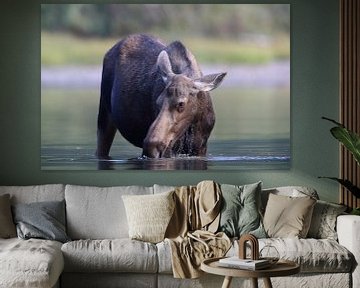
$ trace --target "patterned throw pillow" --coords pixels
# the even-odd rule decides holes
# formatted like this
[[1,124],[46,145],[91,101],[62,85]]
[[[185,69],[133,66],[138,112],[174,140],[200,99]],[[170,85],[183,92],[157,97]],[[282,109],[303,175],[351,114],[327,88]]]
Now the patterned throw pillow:
[[161,242],[164,238],[167,227],[174,211],[175,203],[173,196],[174,191],[151,195],[126,195],[122,196],[128,221],[129,233],[129,238],[154,243]]
[[328,239],[337,240],[336,224],[336,220],[338,216],[344,213],[347,208],[343,205],[336,204],[318,200],[315,205],[312,217],[310,228],[308,234],[308,238],[323,239]]

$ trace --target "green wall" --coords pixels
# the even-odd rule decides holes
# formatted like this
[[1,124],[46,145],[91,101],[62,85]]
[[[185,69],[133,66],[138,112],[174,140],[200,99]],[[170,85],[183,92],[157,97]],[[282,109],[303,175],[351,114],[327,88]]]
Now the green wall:
[[262,179],[265,187],[291,185],[305,185],[315,187],[323,200],[338,201],[338,185],[327,180],[317,179],[318,175],[337,176],[339,167],[338,160],[338,147],[328,131],[331,125],[321,119],[321,115],[338,119],[338,63],[339,57],[338,38],[338,0],[245,1],[237,1],[232,3],[291,3],[291,100],[292,168],[288,171],[210,172],[176,171],[172,172],[148,171],[140,172],[130,171],[126,172],[118,171],[40,171],[40,4],[45,1],[7,1],[2,2],[0,12],[1,49],[0,60],[0,175],[0,185],[21,185],[51,183],[66,183],[103,186],[140,184],[149,186],[154,183],[174,185],[192,184],[204,179],[213,179],[222,183],[243,184]]

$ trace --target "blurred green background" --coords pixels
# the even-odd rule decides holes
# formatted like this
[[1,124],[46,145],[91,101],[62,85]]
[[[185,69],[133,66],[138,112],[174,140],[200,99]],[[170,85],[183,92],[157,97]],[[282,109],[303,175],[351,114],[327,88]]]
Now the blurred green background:
[[262,63],[279,59],[288,59],[290,51],[290,5],[284,4],[131,4],[41,4],[42,52],[42,65],[91,64],[98,64],[104,53],[116,40],[134,32],[149,33],[160,37],[169,42],[179,38],[190,47],[200,63],[204,62],[217,63]]

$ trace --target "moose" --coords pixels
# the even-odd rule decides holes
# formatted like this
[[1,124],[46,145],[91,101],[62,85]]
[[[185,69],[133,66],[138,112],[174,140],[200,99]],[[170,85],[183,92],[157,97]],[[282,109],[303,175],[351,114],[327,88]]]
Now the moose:
[[168,45],[164,44],[161,40],[147,35],[137,34],[128,36],[113,46],[104,56],[98,117],[97,142],[97,149],[96,154],[99,159],[110,159],[109,154],[117,129],[125,139],[136,146],[142,148],[142,156],[152,158],[167,158],[179,155],[196,156],[205,156],[207,152],[207,142],[215,123],[215,114],[209,92],[219,86],[227,73],[220,73],[203,76],[194,56],[179,40]]

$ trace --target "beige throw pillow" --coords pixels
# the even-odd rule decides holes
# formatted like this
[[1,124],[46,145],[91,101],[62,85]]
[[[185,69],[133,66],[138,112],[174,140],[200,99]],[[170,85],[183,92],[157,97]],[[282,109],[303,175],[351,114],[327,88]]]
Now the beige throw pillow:
[[175,203],[173,196],[174,191],[151,195],[126,195],[122,196],[126,212],[129,229],[129,238],[154,243],[161,242],[164,238],[167,227],[174,211]]
[[269,237],[288,238],[298,237],[301,238],[306,238],[310,225],[313,210],[316,200],[310,197],[293,197],[270,194],[269,199],[267,204],[263,221],[264,227]]
[[9,194],[5,194],[1,196],[0,197],[0,238],[12,238],[17,236],[16,231],[15,224],[14,224],[12,215],[11,210],[10,198]]

